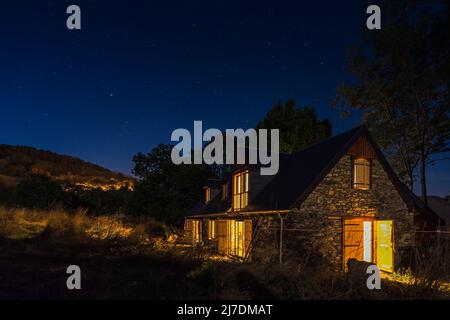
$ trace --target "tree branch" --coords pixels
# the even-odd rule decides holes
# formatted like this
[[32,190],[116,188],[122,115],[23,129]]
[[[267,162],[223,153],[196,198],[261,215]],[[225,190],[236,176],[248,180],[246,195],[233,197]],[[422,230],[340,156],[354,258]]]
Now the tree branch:
[[429,160],[427,163],[427,165],[431,164],[435,164],[436,162],[446,160],[450,160],[450,156],[448,157],[446,157],[437,159]]

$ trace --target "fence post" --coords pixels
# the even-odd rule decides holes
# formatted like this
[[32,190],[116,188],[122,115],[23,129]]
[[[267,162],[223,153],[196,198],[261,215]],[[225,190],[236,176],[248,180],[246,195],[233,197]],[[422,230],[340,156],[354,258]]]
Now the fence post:
[[278,214],[280,219],[280,231],[279,248],[279,264],[282,265],[283,253],[282,249],[283,247],[283,230],[284,224],[283,219],[280,214]]

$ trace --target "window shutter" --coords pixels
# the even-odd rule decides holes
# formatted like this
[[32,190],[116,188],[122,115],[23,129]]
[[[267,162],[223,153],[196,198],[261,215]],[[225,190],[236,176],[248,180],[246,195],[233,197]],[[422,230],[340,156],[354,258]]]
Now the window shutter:
[[245,236],[244,240],[245,244],[245,251],[244,256],[248,259],[250,258],[251,248],[250,246],[252,242],[252,220],[246,220],[245,223]]
[[188,219],[186,219],[184,223],[184,237],[186,241],[193,242],[193,235],[192,231],[193,221]]
[[362,190],[366,190],[371,188],[371,160],[363,158],[352,158],[352,188]]
[[217,229],[218,249],[219,253],[227,255],[228,253],[229,255],[228,236],[228,221],[226,220],[218,220],[216,221]]

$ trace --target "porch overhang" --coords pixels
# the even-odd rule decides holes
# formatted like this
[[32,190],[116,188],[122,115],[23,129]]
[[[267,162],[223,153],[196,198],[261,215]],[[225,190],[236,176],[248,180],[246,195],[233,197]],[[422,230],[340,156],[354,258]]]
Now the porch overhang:
[[266,210],[246,211],[242,211],[215,213],[195,215],[186,216],[185,218],[188,219],[212,218],[217,218],[234,219],[244,217],[251,217],[256,215],[261,216],[267,215],[271,215],[286,214],[292,212],[292,210],[288,209],[284,210]]

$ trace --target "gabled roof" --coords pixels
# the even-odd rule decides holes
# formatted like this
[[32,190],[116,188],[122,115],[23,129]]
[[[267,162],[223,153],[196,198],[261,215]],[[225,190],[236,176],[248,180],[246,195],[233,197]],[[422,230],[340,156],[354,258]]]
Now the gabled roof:
[[280,162],[280,169],[277,175],[262,191],[249,206],[249,210],[281,210],[290,208],[307,196],[341,157],[345,151],[356,141],[363,127],[358,127],[300,151],[293,153],[283,166]]
[[[435,225],[438,218],[434,212],[430,209],[400,181],[387,161],[365,126],[360,126],[317,144],[289,155],[283,154],[280,158],[279,172],[252,200],[244,211],[286,210],[291,208],[298,207],[315,188],[355,142],[361,137],[368,139],[376,154],[378,159],[402,198],[410,209],[416,209],[425,214],[427,221]],[[231,206],[231,196],[224,201],[220,194],[205,205],[194,210],[193,214],[219,213],[228,211]]]

